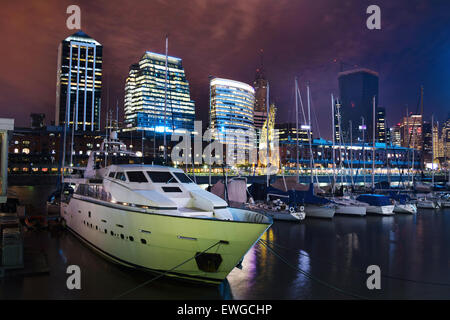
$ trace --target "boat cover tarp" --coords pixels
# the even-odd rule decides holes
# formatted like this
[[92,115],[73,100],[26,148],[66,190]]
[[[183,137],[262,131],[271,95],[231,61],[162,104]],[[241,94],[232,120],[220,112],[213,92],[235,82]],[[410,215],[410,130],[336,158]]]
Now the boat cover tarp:
[[[237,203],[241,204],[247,202],[247,192],[246,179],[241,179],[237,178],[235,179],[229,179],[227,186],[228,197],[228,201],[238,204]],[[225,200],[225,185],[221,179],[215,184],[211,188],[211,192],[216,195]]]
[[[275,182],[270,185],[272,187],[286,192],[290,190],[308,191],[310,187],[309,184],[305,184],[299,183],[296,176],[291,176],[287,177],[280,177],[275,180]],[[326,192],[322,189],[316,184],[314,184],[314,193],[317,194],[324,193]]]
[[318,205],[327,204],[331,202],[331,201],[325,198],[319,197],[315,195],[314,190],[314,185],[311,183],[308,190],[306,191],[292,190],[288,191],[289,197],[289,205],[310,204],[314,204]]
[[356,200],[362,202],[367,203],[372,206],[382,206],[391,205],[390,197],[384,195],[372,194],[364,194],[357,197]]
[[392,192],[391,191],[390,196],[391,198],[397,201],[401,204],[405,204],[412,199],[406,194],[403,194]]
[[225,200],[225,186],[222,180],[220,180],[212,186],[210,192],[219,197]]
[[246,203],[247,201],[247,190],[246,179],[244,178],[239,178],[235,179],[230,179],[227,185],[228,196],[228,200],[231,202],[238,203]]

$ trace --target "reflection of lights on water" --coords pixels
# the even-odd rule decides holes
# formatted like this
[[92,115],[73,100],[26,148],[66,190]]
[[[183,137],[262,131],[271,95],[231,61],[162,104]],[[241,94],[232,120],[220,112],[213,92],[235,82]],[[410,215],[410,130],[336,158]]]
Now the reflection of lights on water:
[[[311,268],[310,263],[310,258],[308,253],[302,250],[300,250],[298,257],[298,263],[297,268],[309,273]],[[301,286],[304,290],[304,286],[310,283],[308,278],[303,274],[299,272],[297,272],[296,278],[294,282],[294,288],[296,289]]]
[[67,264],[67,259],[65,255],[64,254],[63,250],[61,249],[60,248],[58,252],[59,254],[63,260],[64,264]]

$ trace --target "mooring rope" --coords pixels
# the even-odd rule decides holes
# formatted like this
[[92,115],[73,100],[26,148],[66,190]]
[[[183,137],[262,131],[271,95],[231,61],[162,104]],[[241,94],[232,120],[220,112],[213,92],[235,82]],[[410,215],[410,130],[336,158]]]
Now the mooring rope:
[[114,297],[113,300],[120,298],[154,281],[166,275],[179,267],[205,253],[209,250],[221,243],[223,242],[220,240],[206,249],[192,257],[186,260],[172,268],[149,280],[148,280],[141,284],[121,294]]
[[339,288],[327,282],[320,279],[301,269],[289,263],[286,259],[265,243],[264,244],[264,240],[260,239],[260,243],[287,265],[293,269],[301,273],[312,280],[317,282],[324,286],[334,290],[341,293],[341,294],[353,297],[358,299],[367,300],[368,298],[347,291]]

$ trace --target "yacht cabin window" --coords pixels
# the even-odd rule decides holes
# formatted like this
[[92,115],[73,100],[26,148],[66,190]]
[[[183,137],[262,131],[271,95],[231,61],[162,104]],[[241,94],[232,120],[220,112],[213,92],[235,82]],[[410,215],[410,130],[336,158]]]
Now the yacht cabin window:
[[129,181],[132,182],[143,183],[147,183],[148,181],[143,172],[141,171],[126,171],[126,175],[127,175]]
[[110,178],[114,178],[116,172],[110,172],[109,175]]
[[178,182],[175,178],[170,172],[166,171],[147,171],[147,173],[153,183],[178,183]]
[[115,178],[119,180],[126,181],[126,178],[124,172],[118,172],[117,171],[116,176]]

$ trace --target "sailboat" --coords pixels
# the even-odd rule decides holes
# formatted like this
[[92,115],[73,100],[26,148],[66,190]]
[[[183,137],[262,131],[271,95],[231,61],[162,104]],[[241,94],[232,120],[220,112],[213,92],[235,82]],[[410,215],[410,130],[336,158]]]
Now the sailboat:
[[[367,204],[352,199],[348,196],[335,197],[334,194],[335,185],[333,182],[332,192],[334,196],[330,199],[335,205],[335,214],[353,215],[362,216],[366,215]],[[334,151],[335,141],[334,132],[335,124],[334,126],[335,113],[335,109],[334,98],[331,94],[332,110],[332,114],[333,140],[333,172],[334,182],[336,176],[335,172]],[[342,135],[340,119],[339,110],[338,111],[338,119],[339,135],[342,140]],[[342,179],[342,171],[341,173],[341,181]]]
[[[329,218],[333,218],[335,213],[336,205],[329,200],[328,199],[316,196],[314,192],[314,162],[312,149],[311,126],[311,118],[310,89],[308,84],[307,87],[307,96],[308,118],[308,125],[305,126],[308,133],[310,160],[310,172],[311,182],[308,191],[290,191],[290,197],[292,197],[291,201],[295,203],[303,205],[306,217]],[[305,123],[306,123],[306,119],[300,92],[298,85],[296,80],[296,89],[302,109]]]
[[394,201],[394,212],[397,213],[402,213],[413,214],[417,213],[417,208],[416,204],[412,203],[411,199],[408,195],[404,194],[396,193],[391,193],[391,197]]
[[[364,194],[357,197],[356,200],[369,204],[365,211],[368,213],[380,214],[385,215],[393,215],[395,206],[393,200],[389,197],[384,195],[374,194]],[[373,98],[373,122],[372,145],[372,191],[375,187],[375,133],[375,95]]]

